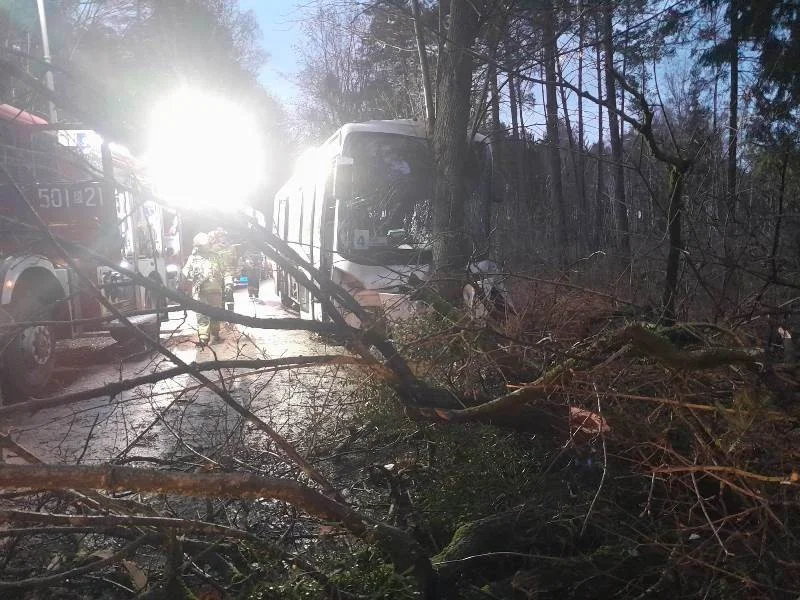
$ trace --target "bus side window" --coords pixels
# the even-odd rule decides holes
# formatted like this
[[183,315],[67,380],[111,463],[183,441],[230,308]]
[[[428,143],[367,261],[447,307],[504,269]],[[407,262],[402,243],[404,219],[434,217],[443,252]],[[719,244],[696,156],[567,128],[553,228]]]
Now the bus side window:
[[332,199],[333,195],[334,171],[335,161],[329,164],[329,167],[326,173],[324,185],[324,200],[326,204],[329,199]]
[[313,239],[314,216],[315,186],[311,185],[308,189],[304,190],[303,196],[302,229],[302,242],[306,244],[312,244],[314,240]]
[[300,242],[302,214],[302,197],[300,189],[295,189],[292,195],[289,199],[286,205],[287,231],[286,241],[293,243]]

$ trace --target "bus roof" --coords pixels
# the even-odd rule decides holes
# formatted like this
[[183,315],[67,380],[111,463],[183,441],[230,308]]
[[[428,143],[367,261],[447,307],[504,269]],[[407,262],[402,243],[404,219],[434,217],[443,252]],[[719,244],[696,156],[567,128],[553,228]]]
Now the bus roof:
[[[382,133],[421,138],[426,138],[425,123],[414,119],[398,119],[394,120],[374,120],[356,123],[348,123],[342,126],[321,146],[311,148],[302,153],[298,160],[298,164],[305,163],[317,156],[320,149],[332,143],[338,148],[343,139],[353,133]],[[298,174],[307,169],[296,165],[291,177],[278,191],[276,196],[286,195],[289,190],[296,189],[298,185]]]
[[[397,119],[395,120],[374,120],[357,123],[349,123],[344,125],[331,136],[326,143],[333,141],[337,136],[341,135],[344,137],[351,133],[361,132],[374,133],[384,133],[423,138],[427,137],[425,122],[415,119]],[[473,141],[483,144],[489,143],[489,136],[477,132],[474,136]]]
[[[320,149],[330,145],[339,148],[347,136],[352,133],[380,133],[400,135],[421,138],[427,138],[425,122],[415,119],[396,119],[394,120],[373,120],[362,122],[344,124],[320,146],[308,149],[298,158],[298,163],[306,162],[316,156]],[[296,166],[291,176],[277,192],[276,197],[288,195],[289,191],[297,188],[301,179],[298,175],[301,170]],[[489,144],[489,136],[477,133],[473,136],[473,141],[482,144]]]
[[332,137],[334,137],[340,133],[345,136],[351,133],[362,132],[395,134],[422,138],[426,137],[425,122],[412,119],[398,119],[396,120],[374,120],[358,123],[348,123],[341,127]]

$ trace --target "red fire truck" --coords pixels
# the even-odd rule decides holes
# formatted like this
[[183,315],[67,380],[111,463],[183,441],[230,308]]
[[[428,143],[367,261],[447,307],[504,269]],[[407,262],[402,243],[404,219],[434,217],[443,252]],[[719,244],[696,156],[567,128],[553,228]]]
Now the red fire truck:
[[[181,262],[180,217],[148,199],[136,160],[123,149],[104,143],[93,131],[56,130],[41,118],[7,105],[0,105],[0,163],[5,169],[0,175],[0,325],[0,372],[8,400],[41,394],[54,372],[56,340],[105,329],[119,340],[127,334],[125,328],[107,319],[108,311],[93,295],[86,280],[99,287],[108,300],[124,314],[154,309],[155,313],[131,318],[157,335],[160,320],[164,318],[164,301],[113,269],[84,258],[76,258],[77,271],[71,267],[63,254],[42,229],[38,219],[31,214],[31,206],[55,237],[90,248],[104,256],[108,261],[175,287]],[[7,327],[16,322],[32,323],[23,329]]]

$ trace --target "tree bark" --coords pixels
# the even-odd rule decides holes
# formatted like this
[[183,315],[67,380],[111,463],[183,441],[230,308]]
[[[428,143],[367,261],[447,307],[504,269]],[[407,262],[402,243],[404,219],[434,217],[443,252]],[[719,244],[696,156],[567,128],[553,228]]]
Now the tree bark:
[[492,140],[494,142],[499,142],[502,137],[502,133],[500,125],[501,121],[500,112],[500,102],[498,80],[498,76],[496,64],[490,64],[488,73],[490,90],[489,91],[490,96],[489,101],[490,105]]
[[[577,231],[577,248],[582,251],[584,242],[582,238],[582,221],[585,196],[583,196],[584,188],[584,174],[582,170],[582,165],[580,161],[581,149],[576,141],[569,113],[566,91],[563,87],[560,87],[560,92],[563,116],[568,139],[568,143],[570,152],[570,160],[574,174],[576,189],[575,194],[574,215],[573,222],[575,223]],[[558,77],[563,80],[563,72],[559,63],[558,68]]]
[[417,542],[405,532],[381,523],[369,523],[349,507],[313,489],[292,480],[262,477],[246,473],[219,473],[203,474],[109,466],[1,465],[0,470],[0,488],[29,488],[55,490],[70,489],[100,489],[112,491],[136,491],[148,493],[162,493],[207,498],[271,498],[289,503],[321,519],[339,522],[352,534],[378,547],[388,555],[399,573],[409,572],[414,576],[425,598],[433,598],[435,593],[436,575],[429,559]]
[[772,280],[777,280],[779,273],[778,263],[777,259],[780,247],[781,233],[781,228],[783,216],[787,174],[789,159],[789,149],[784,150],[784,155],[781,163],[779,191],[777,199],[777,205],[774,210],[775,216],[775,225],[773,235],[773,240],[770,259],[771,271]]
[[[605,192],[604,167],[603,105],[598,104],[597,110],[598,120],[597,165],[595,193],[595,213],[593,243],[596,250],[600,249],[602,243],[605,224],[604,196]],[[600,30],[599,16],[595,15],[597,44],[596,45],[596,67],[597,89],[598,98],[603,98],[602,55],[600,40],[601,35]]]
[[677,293],[679,269],[682,250],[682,215],[683,203],[682,199],[683,179],[684,174],[678,167],[672,166],[670,170],[670,177],[668,215],[668,225],[669,247],[662,304],[663,308],[663,317],[662,321],[666,324],[671,324],[675,322],[676,316],[675,306]]
[[614,56],[612,15],[613,7],[610,1],[605,1],[602,10],[603,41],[605,64],[606,101],[608,106],[609,130],[613,162],[614,176],[614,210],[616,217],[618,233],[618,246],[627,260],[630,258],[630,242],[629,225],[625,192],[625,172],[623,162],[623,151],[617,114],[617,103],[614,70]]
[[464,230],[465,222],[464,218],[466,193],[464,170],[468,153],[467,134],[469,124],[470,100],[473,66],[470,50],[476,35],[479,21],[478,14],[471,3],[466,0],[452,0],[450,11],[450,26],[440,61],[440,81],[437,92],[437,115],[434,131],[433,142],[437,171],[436,194],[433,210],[433,247],[434,269],[438,279],[440,293],[447,298],[455,299],[460,296],[460,280],[463,276],[469,256]]
[[509,100],[509,107],[512,123],[511,137],[516,140],[519,139],[518,114],[516,91],[517,90],[514,76],[510,73],[508,76]]
[[[517,101],[519,136],[519,141],[516,146],[516,158],[518,169],[518,184],[519,198],[524,202],[532,206],[532,196],[530,192],[530,172],[528,160],[528,152],[527,131],[524,118],[524,106],[522,88],[522,81],[519,77],[513,80]],[[535,234],[531,230],[530,237],[532,241]]]
[[557,86],[558,82],[556,72],[557,39],[555,31],[555,9],[552,2],[548,0],[545,5],[542,14],[542,32],[544,40],[544,61],[546,88],[546,126],[547,136],[550,148],[548,154],[551,180],[550,184],[551,200],[556,221],[557,240],[561,254],[561,266],[565,267],[568,263],[568,229],[566,209],[564,201],[560,151],[561,151],[558,121]]
[[435,109],[433,97],[433,91],[427,54],[421,21],[421,12],[419,0],[411,0],[412,13],[414,18],[414,29],[419,57],[425,103],[426,117],[426,130],[429,137],[432,135],[435,121]]
[[738,133],[738,102],[739,80],[739,34],[738,11],[738,0],[731,0],[729,6],[730,41],[731,45],[730,68],[730,86],[729,109],[727,172],[728,204],[729,215],[735,219],[737,210],[737,155]]
[[[578,196],[580,204],[578,219],[578,227],[580,238],[579,243],[585,251],[589,243],[588,232],[591,226],[588,211],[589,211],[585,180],[586,174],[584,136],[583,96],[577,95],[577,152]],[[578,88],[583,90],[583,77],[585,32],[586,28],[583,12],[583,0],[578,0],[577,7],[579,23],[579,30],[578,79]]]

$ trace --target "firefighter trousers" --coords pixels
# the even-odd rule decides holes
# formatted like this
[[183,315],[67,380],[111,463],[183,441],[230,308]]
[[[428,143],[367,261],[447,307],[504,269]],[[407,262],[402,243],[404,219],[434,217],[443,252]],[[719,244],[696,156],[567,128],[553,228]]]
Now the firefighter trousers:
[[[204,314],[197,313],[198,338],[201,343],[206,344],[210,342],[212,337],[218,337],[220,330],[220,322]],[[197,300],[213,307],[217,308],[222,306],[222,291],[216,291],[209,292],[202,291],[197,294]]]

